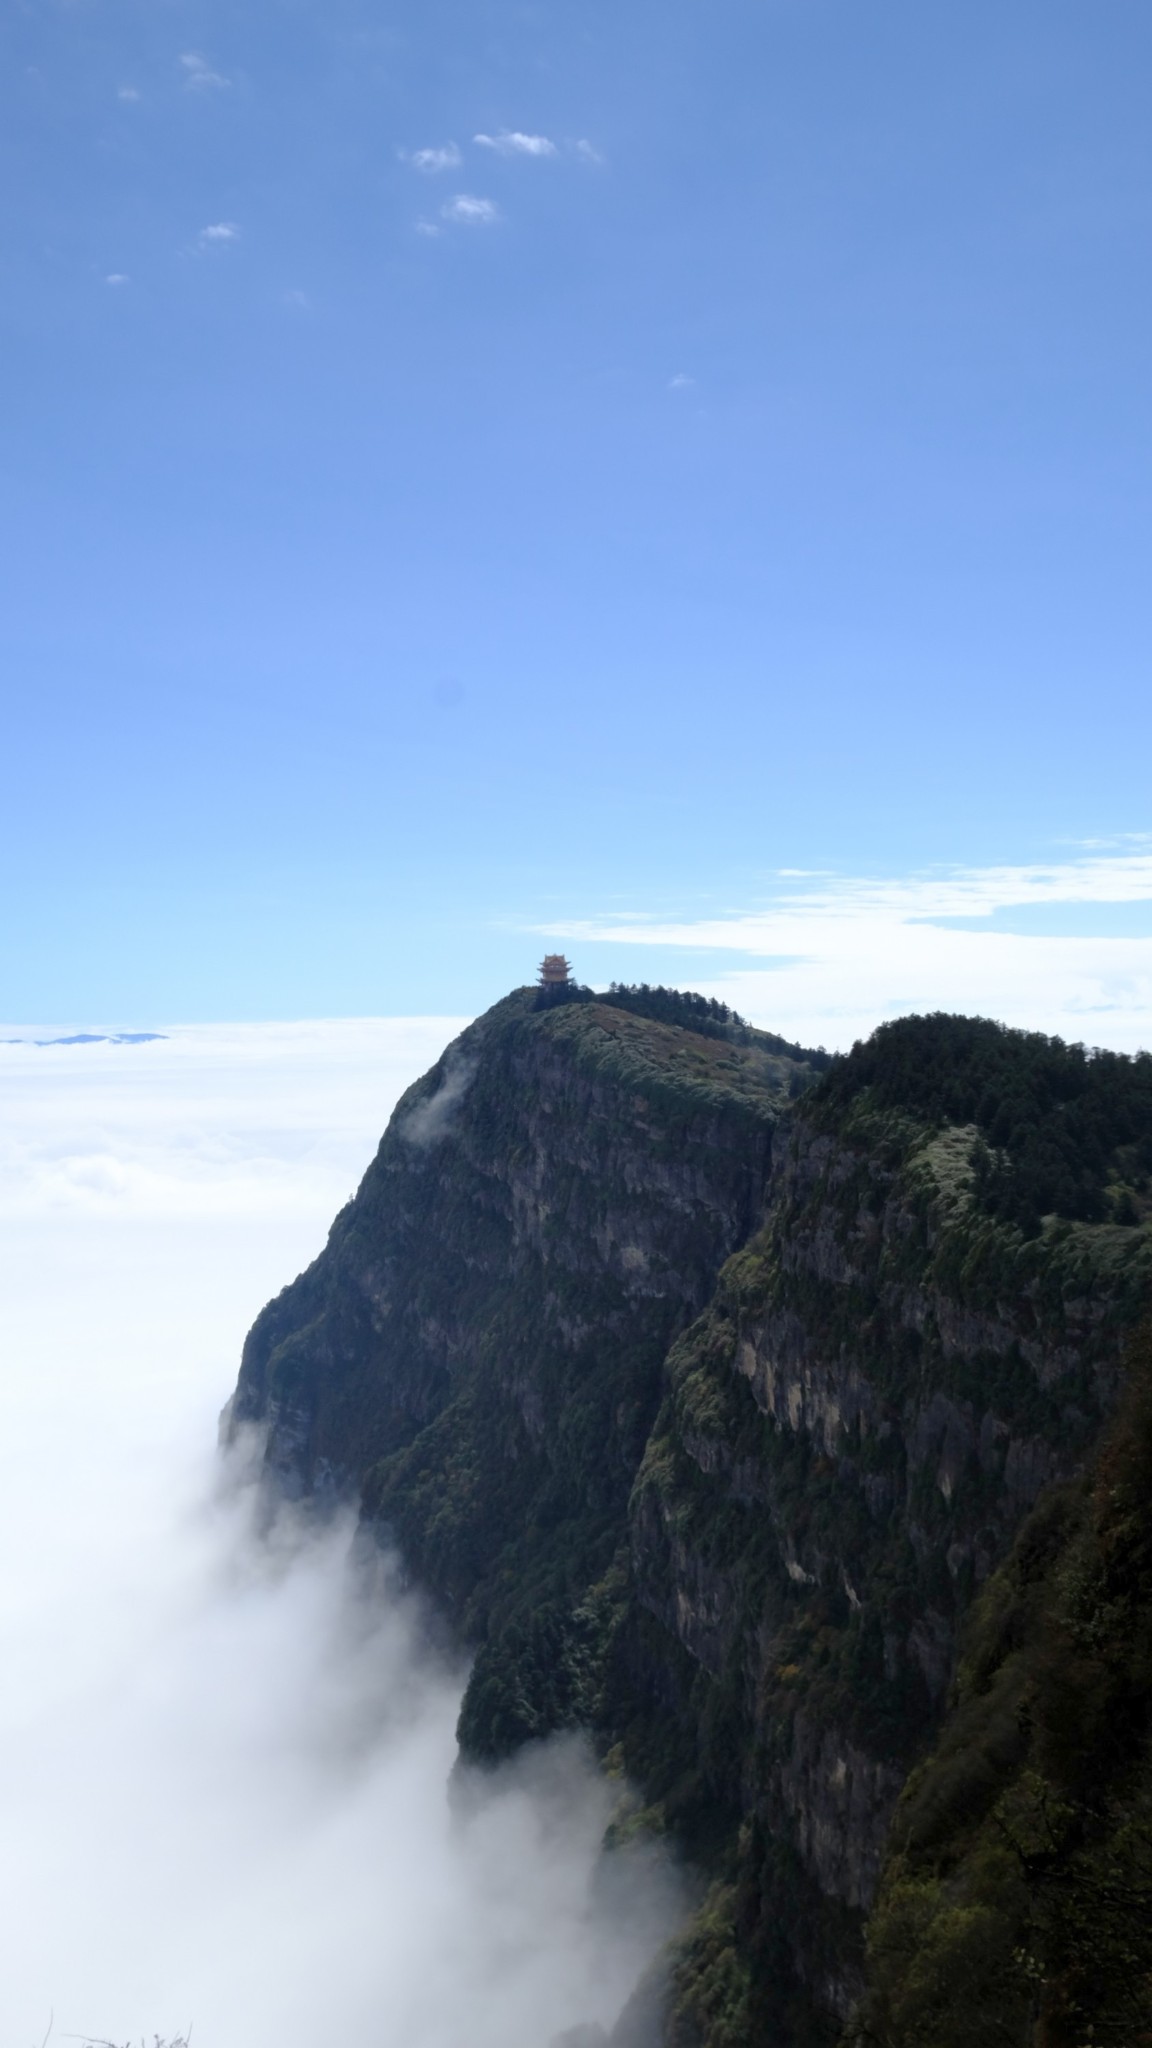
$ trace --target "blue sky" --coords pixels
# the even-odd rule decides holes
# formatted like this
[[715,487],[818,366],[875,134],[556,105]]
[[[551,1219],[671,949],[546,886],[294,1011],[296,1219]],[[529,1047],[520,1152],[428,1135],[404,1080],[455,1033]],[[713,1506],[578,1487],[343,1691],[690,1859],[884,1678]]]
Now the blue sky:
[[[971,931],[1030,945],[1127,945],[1077,1009],[1123,1008],[1128,1043],[1152,989],[1148,875],[1150,294],[1152,16],[1144,0],[978,0],[961,11],[914,0],[512,4],[44,0],[5,11],[2,67],[4,712],[0,1017],[115,1022],[472,1011],[530,973],[544,938],[569,944],[585,976],[728,982],[769,1020],[780,954],[747,921],[797,891],[781,870],[817,871],[827,931],[863,883],[905,892],[899,928],[958,914],[949,891],[923,899],[922,878],[994,874]],[[915,988],[902,969],[867,999],[889,1009],[938,989],[928,965]],[[1065,1020],[1054,987],[1038,951],[1035,1021]],[[993,979],[980,1000],[1004,1014],[1029,996]],[[1063,894],[1036,890],[1045,863],[1071,878]]]

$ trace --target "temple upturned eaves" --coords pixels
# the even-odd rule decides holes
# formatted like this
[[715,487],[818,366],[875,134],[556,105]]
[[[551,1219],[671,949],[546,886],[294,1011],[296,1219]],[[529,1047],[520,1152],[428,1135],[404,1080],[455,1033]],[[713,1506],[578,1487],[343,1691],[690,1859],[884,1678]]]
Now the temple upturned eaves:
[[569,986],[571,982],[571,971],[569,962],[564,954],[547,954],[541,964],[539,971],[539,986],[547,988]]

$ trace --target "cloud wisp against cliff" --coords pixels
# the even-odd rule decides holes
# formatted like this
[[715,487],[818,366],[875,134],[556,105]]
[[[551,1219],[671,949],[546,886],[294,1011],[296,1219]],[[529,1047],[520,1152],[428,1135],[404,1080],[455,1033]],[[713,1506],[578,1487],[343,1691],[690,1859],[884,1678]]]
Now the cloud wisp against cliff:
[[[1095,849],[1049,864],[951,868],[891,878],[781,872],[762,906],[703,918],[663,919],[641,913],[609,919],[559,922],[546,927],[550,938],[629,949],[637,955],[624,978],[639,978],[645,951],[692,954],[692,982],[791,1037],[844,1049],[889,1016],[938,1009],[990,1015],[1002,1021],[1127,1050],[1152,1043],[1152,845],[1135,838],[1114,849]],[[708,973],[709,954],[729,955],[717,975]]]
[[403,1137],[410,1145],[425,1147],[438,1142],[451,1128],[457,1109],[466,1096],[475,1072],[475,1063],[450,1052],[445,1061],[442,1078],[434,1093],[422,1100],[406,1115],[400,1126]]
[[[352,1077],[345,1066],[351,1026],[267,1032],[272,1078],[258,1088],[259,1030],[197,1034],[189,1044],[3,1049],[0,1108],[21,1097],[26,1204],[21,1211],[19,1161],[8,1158],[0,1275],[0,1651],[9,1677],[0,1706],[0,1790],[7,1821],[0,1853],[10,1963],[0,1984],[0,2040],[38,2040],[54,2007],[56,2032],[122,2040],[186,2028],[215,2048],[311,2048],[328,2039],[384,2038],[411,2048],[543,2048],[565,2027],[613,2018],[668,1924],[675,1897],[658,1869],[636,1867],[625,1898],[604,1886],[599,1847],[612,1795],[578,1748],[559,1746],[462,1801],[449,1796],[462,1669],[431,1641],[424,1614],[373,1555],[370,1599],[346,1521],[319,1532],[288,1516],[260,1537],[245,1488],[217,1489],[213,1424],[251,1314],[322,1242],[328,1191],[309,1209],[310,1154],[324,1119],[348,1126],[353,1095],[371,1082],[370,1044]],[[46,1203],[33,1128],[53,1160],[70,1105],[93,1126],[102,1079],[106,1161],[127,1158],[128,1192]],[[360,1109],[359,1164],[365,1163],[394,1096],[426,1064],[431,1025],[377,1064],[375,1099]],[[131,1170],[150,1119],[150,1165],[170,1205],[191,1178],[195,1201],[151,1213]],[[214,1217],[205,1198],[214,1155],[217,1188],[245,1187],[241,1205]],[[220,1134],[247,1089],[260,1106],[225,1151]]]

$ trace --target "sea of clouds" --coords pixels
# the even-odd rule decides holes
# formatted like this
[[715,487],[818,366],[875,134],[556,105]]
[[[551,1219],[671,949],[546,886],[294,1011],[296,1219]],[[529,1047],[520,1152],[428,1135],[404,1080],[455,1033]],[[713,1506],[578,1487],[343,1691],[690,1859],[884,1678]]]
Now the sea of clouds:
[[577,1744],[549,1747],[471,1792],[452,1779],[462,1664],[432,1642],[425,1613],[346,1521],[319,1528],[286,1514],[264,1528],[242,1471],[220,1465],[215,1418],[233,1383],[242,1337],[262,1302],[312,1257],[370,1157],[394,1099],[457,1031],[452,1019],[177,1030],[155,1043],[67,1045],[0,1044],[0,1809],[0,1882],[7,1962],[0,1976],[0,2048],[32,2048],[46,2033],[123,2041],[192,2030],[196,2048],[544,2048],[566,2028],[613,2021],[675,1921],[681,1895],[670,1867],[649,1854],[623,1864],[599,1852],[614,1794]]

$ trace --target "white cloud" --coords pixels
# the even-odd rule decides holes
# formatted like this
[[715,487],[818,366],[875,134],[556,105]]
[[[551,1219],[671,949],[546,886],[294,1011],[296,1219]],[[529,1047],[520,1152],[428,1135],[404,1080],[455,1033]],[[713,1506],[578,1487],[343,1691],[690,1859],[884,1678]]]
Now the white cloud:
[[[1152,1046],[1152,938],[1103,932],[1093,908],[1106,905],[1152,905],[1152,847],[1134,840],[1125,854],[1091,854],[1046,865],[945,869],[895,878],[780,875],[772,900],[758,910],[669,922],[643,915],[548,927],[549,937],[646,949],[744,954],[749,966],[724,965],[700,985],[787,1036],[844,1048],[889,1016],[937,1008],[995,1016],[1008,1023],[1125,1049]],[[1065,906],[1064,931],[1036,929],[1045,906]],[[980,925],[1004,912],[998,926]],[[949,921],[972,920],[969,929]]]
[[499,210],[495,203],[488,199],[468,194],[457,194],[442,207],[441,212],[443,218],[451,222],[468,225],[490,225],[499,218]]
[[476,1070],[476,1063],[449,1053],[441,1081],[435,1093],[418,1104],[400,1123],[399,1128],[405,1140],[416,1148],[428,1148],[446,1136],[452,1127],[457,1109],[466,1097]]
[[[188,2027],[218,2048],[310,2048],[324,2039],[403,2041],[405,2048],[539,2044],[584,2022],[610,2025],[669,1927],[676,1900],[657,1867],[606,1868],[598,1851],[615,1793],[574,1745],[561,1743],[449,1803],[462,1669],[429,1650],[420,1614],[381,1558],[368,1581],[354,1569],[346,1523],[310,1533],[287,1519],[259,1543],[243,1493],[219,1493],[214,1424],[253,1314],[319,1248],[332,1213],[371,1156],[391,1102],[457,1031],[449,1018],[194,1029],[145,1045],[0,1045],[0,1186],[7,1196],[0,1250],[0,1796],[6,1963],[0,1978],[0,2041],[39,2042],[54,2004],[54,2035],[132,2041]],[[59,1177],[61,1160],[79,1152],[104,1161],[103,1187]],[[46,1203],[45,1169],[62,1199]]]
[[229,244],[239,239],[241,232],[239,225],[233,222],[224,221],[208,225],[200,231],[197,239],[200,246],[204,248]]
[[211,68],[201,56],[193,51],[181,54],[180,62],[185,71],[185,83],[192,90],[211,90],[228,89],[231,85],[231,80]]
[[529,134],[518,131],[502,131],[496,135],[476,134],[473,139],[476,144],[506,156],[520,155],[537,158],[550,157],[558,154],[556,144],[545,136]]
[[129,281],[127,274],[119,273],[111,273],[106,275],[105,280],[106,285],[113,287],[121,286],[125,284]]
[[417,170],[427,175],[434,175],[458,167],[462,161],[460,149],[453,141],[441,147],[425,147],[411,152],[399,151],[401,158]]
[[579,138],[573,146],[577,154],[587,161],[596,165],[601,165],[605,162],[605,158],[587,138]]
[[36,1045],[50,1030],[0,1031],[0,1063],[0,1217],[67,1214],[95,1219],[229,1218],[303,1223],[319,1241],[331,1217],[349,1196],[373,1151],[392,1104],[410,1081],[433,1064],[464,1020],[415,1018],[308,1023],[174,1027],[147,1044],[85,1043]]
[[694,387],[696,380],[688,374],[682,372],[674,375],[668,380],[668,390],[680,390]]
[[139,101],[141,96],[137,89],[127,84],[118,88],[117,97],[120,101],[128,103]]
[[423,236],[431,238],[440,237],[443,232],[441,226],[435,222],[423,218],[416,221],[415,226],[415,231]]

